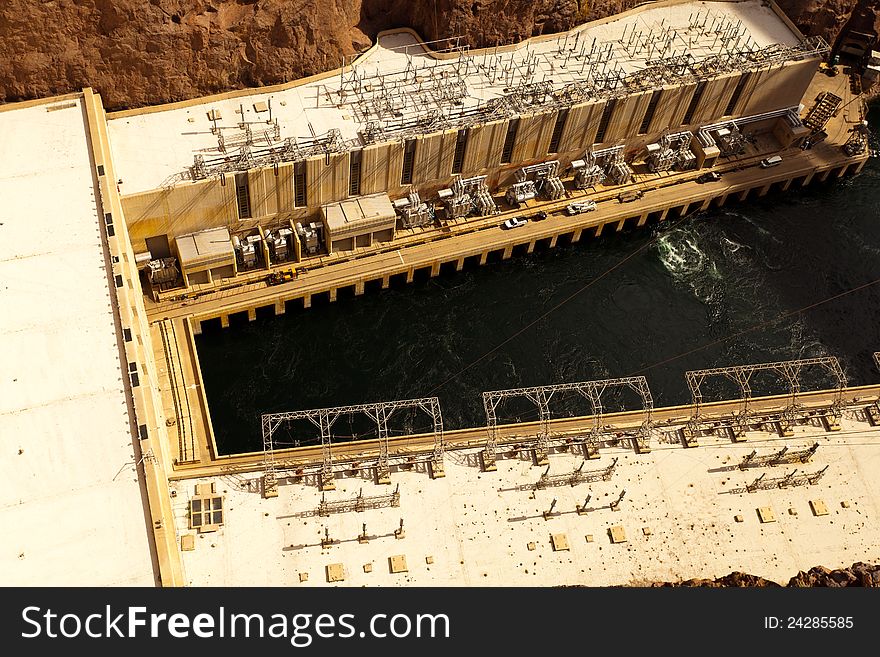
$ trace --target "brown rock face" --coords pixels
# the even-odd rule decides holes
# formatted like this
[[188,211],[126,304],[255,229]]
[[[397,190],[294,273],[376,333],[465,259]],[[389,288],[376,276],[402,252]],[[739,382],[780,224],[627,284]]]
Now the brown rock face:
[[[821,566],[815,567],[806,572],[800,572],[789,580],[786,587],[880,587],[880,565],[875,565],[858,562],[848,568],[835,570],[830,570]],[[710,588],[731,587],[781,587],[778,583],[748,574],[738,572],[734,572],[726,576],[714,580],[700,579],[694,579],[673,583],[664,583],[654,584],[655,587],[706,587]]]
[[[462,37],[463,42],[475,47],[514,42],[534,35],[565,30],[576,24],[632,8],[639,0],[3,0],[0,4],[0,101],[12,101],[64,93],[91,86],[101,93],[108,108],[115,109],[174,101],[237,88],[278,83],[337,67],[343,57],[366,48],[380,30],[403,26],[412,27],[428,40]],[[878,25],[880,0],[779,0],[780,4],[807,34],[821,33],[832,42],[843,27]]]

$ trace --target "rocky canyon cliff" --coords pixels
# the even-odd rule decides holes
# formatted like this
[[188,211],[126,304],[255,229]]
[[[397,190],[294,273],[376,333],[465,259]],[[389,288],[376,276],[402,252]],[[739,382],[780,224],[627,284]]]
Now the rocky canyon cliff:
[[[615,13],[639,4],[638,0],[4,0],[0,5],[0,101],[7,102],[59,94],[90,86],[101,93],[108,110],[176,101],[237,88],[283,82],[337,67],[343,57],[367,48],[380,30],[403,26],[412,27],[428,40],[460,36],[473,47],[509,43],[534,35],[565,30],[581,22]],[[822,34],[832,43],[844,27],[873,28],[880,20],[880,0],[779,0],[779,4],[806,34]]]

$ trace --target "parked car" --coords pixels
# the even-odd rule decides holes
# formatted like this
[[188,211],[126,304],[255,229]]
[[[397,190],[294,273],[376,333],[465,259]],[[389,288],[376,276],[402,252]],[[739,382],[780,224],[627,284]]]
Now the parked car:
[[574,202],[567,206],[566,210],[569,215],[573,215],[596,210],[596,202],[591,200],[586,200],[588,201]]
[[696,182],[702,184],[708,182],[716,182],[720,180],[721,176],[719,173],[712,171],[703,174],[699,176],[696,180]]
[[776,155],[766,159],[762,160],[760,164],[761,168],[769,168],[780,164],[784,159],[780,156]]
[[501,224],[501,229],[511,229],[523,226],[528,223],[528,219],[521,217],[513,217],[508,219]]

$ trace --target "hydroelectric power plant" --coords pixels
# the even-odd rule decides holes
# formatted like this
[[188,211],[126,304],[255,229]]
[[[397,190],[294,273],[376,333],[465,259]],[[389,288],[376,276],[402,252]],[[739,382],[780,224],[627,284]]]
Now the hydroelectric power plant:
[[[374,45],[333,71],[302,80],[150,108],[107,113],[93,91],[0,107],[4,142],[0,184],[9,210],[1,269],[11,289],[0,326],[11,380],[4,380],[3,432],[18,450],[3,487],[21,501],[0,511],[5,521],[25,530],[3,538],[10,583],[35,581],[183,585],[606,585],[712,577],[737,569],[776,579],[812,565],[880,561],[879,384],[880,346],[863,353],[858,386],[836,354],[697,365],[679,373],[686,398],[664,405],[648,368],[596,369],[590,379],[553,375],[512,387],[491,382],[459,402],[479,411],[450,423],[441,389],[476,358],[422,389],[390,399],[321,400],[298,370],[254,401],[253,441],[223,438],[240,430],[217,424],[228,415],[203,375],[226,356],[217,348],[206,363],[198,341],[264,317],[314,313],[322,305],[457,272],[584,241],[583,254],[638,228],[664,249],[664,229],[698,213],[761,201],[772,192],[794,195],[826,181],[847,184],[863,170],[871,154],[868,115],[857,70],[828,64],[832,48],[819,37],[805,38],[773,2],[664,0],[561,33],[477,51],[455,40],[425,44],[410,29],[383,33]],[[257,354],[223,373],[228,394],[265,361]],[[292,333],[292,348],[322,354],[330,340]],[[36,305],[34,283],[61,265],[65,273]],[[94,564],[82,571],[46,563],[61,550],[69,561]],[[600,281],[644,248],[645,244],[591,278]],[[56,226],[52,240],[33,239],[41,225]],[[487,341],[493,353],[512,331]],[[569,299],[534,314],[542,320]],[[848,327],[876,335],[876,325]],[[424,308],[431,321],[445,310]]]

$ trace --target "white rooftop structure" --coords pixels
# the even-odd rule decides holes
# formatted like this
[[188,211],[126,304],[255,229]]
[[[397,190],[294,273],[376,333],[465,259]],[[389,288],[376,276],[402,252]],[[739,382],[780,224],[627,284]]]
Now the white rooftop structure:
[[309,146],[332,135],[339,150],[390,137],[412,123],[427,132],[451,126],[469,114],[489,121],[499,99],[533,84],[560,94],[571,85],[586,83],[588,89],[616,87],[620,80],[663,62],[695,66],[708,61],[735,67],[745,53],[779,53],[801,45],[801,37],[760,0],[744,0],[737,2],[687,2],[644,8],[610,19],[581,25],[566,33],[531,39],[509,47],[471,52],[466,48],[451,48],[436,56],[429,53],[410,30],[384,34],[376,45],[340,70],[261,92],[228,94],[142,111],[123,112],[109,117],[109,135],[123,195],[138,193],[188,179],[196,154],[208,159],[222,156],[213,127],[221,128],[227,152],[246,139],[240,125],[247,122],[254,147],[278,146],[289,138],[298,152],[309,153]]
[[396,221],[396,214],[387,193],[381,193],[356,198],[336,203],[328,204],[322,207],[322,214],[327,228],[333,239],[336,239],[369,231],[393,229]]
[[96,203],[96,180],[89,148],[88,127],[81,97],[68,97],[0,112],[0,197],[4,202],[0,221],[0,471],[0,570],[3,585],[155,585],[147,516],[135,462],[124,381],[129,377],[122,367],[105,253]]

